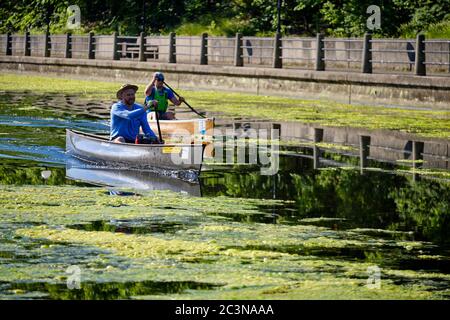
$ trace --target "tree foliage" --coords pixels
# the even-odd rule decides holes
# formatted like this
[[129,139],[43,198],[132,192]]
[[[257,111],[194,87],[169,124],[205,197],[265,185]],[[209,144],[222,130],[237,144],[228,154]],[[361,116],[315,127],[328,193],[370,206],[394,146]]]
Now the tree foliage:
[[[22,32],[29,29],[43,32],[49,24],[52,31],[67,31],[65,27],[68,16],[66,11],[68,6],[75,4],[81,8],[82,27],[78,32],[94,31],[100,33],[117,31],[123,34],[138,34],[142,29],[145,4],[145,32],[150,33],[166,33],[175,30],[188,33],[197,33],[209,31],[215,34],[231,35],[238,31],[247,35],[255,35],[274,34],[277,24],[277,0],[233,0],[229,1],[215,0],[144,0],[140,1],[122,0],[5,0],[0,3],[0,32]],[[374,33],[383,36],[410,36],[439,24],[448,29],[450,18],[450,0],[394,0],[390,1],[380,0],[328,0],[324,1],[314,0],[282,0],[281,21],[282,32],[287,35],[313,35],[318,32],[336,36],[360,36],[367,31],[366,21],[370,15],[367,11],[369,5],[378,5],[381,10],[381,28]]]

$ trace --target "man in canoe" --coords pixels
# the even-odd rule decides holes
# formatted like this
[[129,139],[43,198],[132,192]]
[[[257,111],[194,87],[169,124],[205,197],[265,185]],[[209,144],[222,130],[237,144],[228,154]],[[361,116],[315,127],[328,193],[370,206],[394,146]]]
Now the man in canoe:
[[145,135],[144,138],[146,143],[159,143],[158,139],[151,129],[148,122],[146,112],[151,106],[143,106],[135,103],[135,94],[138,89],[137,85],[125,84],[117,91],[116,95],[119,101],[113,104],[111,108],[111,127],[110,140],[115,142],[126,143],[135,143],[139,134],[139,130],[141,126]]
[[145,94],[146,96],[144,104],[151,106],[151,111],[157,110],[160,120],[175,120],[174,112],[167,112],[168,104],[169,99],[175,106],[179,106],[182,102],[186,101],[180,95],[178,100],[171,89],[164,87],[164,75],[160,72],[155,72],[153,76],[152,82],[148,84],[145,90]]

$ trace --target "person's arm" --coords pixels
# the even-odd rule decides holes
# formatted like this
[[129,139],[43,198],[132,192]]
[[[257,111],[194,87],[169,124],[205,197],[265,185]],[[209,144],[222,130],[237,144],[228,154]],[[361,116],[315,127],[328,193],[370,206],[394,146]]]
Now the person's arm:
[[181,103],[185,101],[186,100],[182,97],[180,95],[178,100],[177,98],[171,90],[167,88],[168,95],[167,97],[175,106],[179,106]]
[[144,106],[146,107],[135,109],[137,110],[130,111],[125,108],[121,107],[120,106],[115,104],[116,105],[113,105],[111,110],[111,114],[119,117],[122,118],[131,120],[132,119],[137,119],[142,115],[146,113],[146,110],[150,107]]
[[156,79],[156,72],[153,76],[153,78],[151,82],[146,86],[145,93],[146,96],[150,96],[153,88],[154,88],[155,83]]
[[158,104],[158,101],[150,98],[153,92],[154,89],[155,91],[153,84],[155,80],[153,80],[153,82],[147,86],[146,91],[146,93],[145,104],[151,107],[151,111],[154,111],[156,108]]

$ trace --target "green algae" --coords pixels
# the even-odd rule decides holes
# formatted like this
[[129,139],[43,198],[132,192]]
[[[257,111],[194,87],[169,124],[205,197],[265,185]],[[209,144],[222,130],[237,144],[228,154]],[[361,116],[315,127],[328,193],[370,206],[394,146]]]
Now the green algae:
[[[259,96],[237,93],[220,92],[186,91],[179,90],[181,94],[197,109],[220,115],[221,118],[240,117],[259,119],[269,119],[275,121],[296,121],[304,123],[314,123],[320,125],[341,127],[345,126],[372,129],[384,129],[410,133],[425,137],[443,138],[450,139],[450,112],[439,110],[416,110],[378,106],[354,105],[325,101],[304,100],[279,97]],[[105,82],[46,77],[31,76],[27,75],[27,81],[23,81],[25,75],[1,74],[0,79],[0,86],[7,92],[31,92],[42,95],[61,94],[77,95],[86,102],[101,100],[115,101],[114,94],[117,90],[118,84]],[[141,90],[137,93],[143,98],[143,88],[146,84],[139,84]]]
[[[405,259],[444,262],[449,258],[431,253],[429,243],[381,238],[355,230],[340,231],[313,225],[287,225],[260,223],[245,223],[227,219],[227,214],[253,214],[260,212],[259,205],[286,205],[284,201],[217,198],[212,199],[192,198],[169,192],[148,192],[139,196],[121,197],[108,196],[104,189],[96,188],[37,186],[0,186],[0,217],[4,223],[15,224],[14,228],[3,231],[13,243],[0,242],[0,246],[9,246],[9,252],[22,243],[34,242],[35,264],[20,263],[12,257],[7,264],[0,262],[0,281],[12,283],[11,288],[26,291],[3,293],[2,298],[20,297],[29,294],[26,287],[15,284],[19,281],[30,283],[42,282],[55,284],[62,293],[55,298],[71,297],[63,288],[68,265],[80,265],[83,277],[82,281],[102,293],[102,285],[122,283],[125,289],[127,282],[180,282],[205,283],[217,286],[206,290],[200,287],[182,292],[166,292],[155,294],[138,290],[136,295],[125,295],[120,297],[144,299],[153,298],[202,299],[445,299],[450,280],[450,275],[436,270],[404,270],[397,264]],[[64,226],[108,219],[125,219],[138,222],[152,218],[185,224],[184,228],[170,233],[127,234],[113,230],[105,231],[71,229]],[[367,288],[368,268],[375,264],[381,267],[381,289]],[[347,252],[362,252],[358,259],[343,254]]]
[[53,241],[79,243],[95,246],[103,249],[110,250],[117,254],[129,257],[154,257],[164,255],[176,255],[186,253],[194,255],[213,254],[218,250],[217,246],[212,244],[191,242],[179,240],[166,240],[147,235],[126,235],[122,233],[99,232],[90,232],[78,230],[55,230],[44,226],[31,229],[20,229],[15,232],[20,236],[35,238],[44,238]]

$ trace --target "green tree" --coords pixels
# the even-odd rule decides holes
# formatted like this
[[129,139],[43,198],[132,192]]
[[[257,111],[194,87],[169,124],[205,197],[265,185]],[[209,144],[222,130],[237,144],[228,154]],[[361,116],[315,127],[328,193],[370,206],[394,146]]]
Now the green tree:
[[61,26],[63,22],[65,23],[66,11],[69,5],[69,1],[63,0],[20,0],[16,1],[2,1],[0,8],[0,33],[24,31],[36,29],[45,30],[48,24],[49,25],[55,24]]

